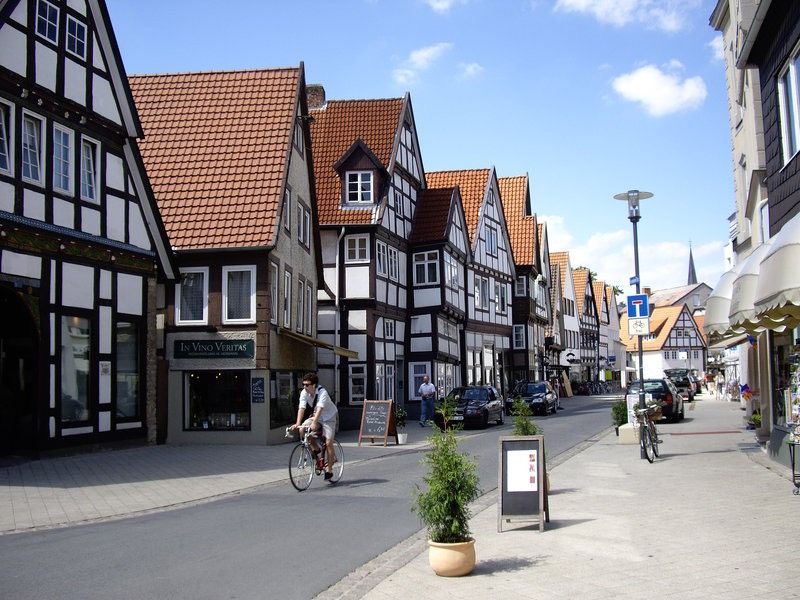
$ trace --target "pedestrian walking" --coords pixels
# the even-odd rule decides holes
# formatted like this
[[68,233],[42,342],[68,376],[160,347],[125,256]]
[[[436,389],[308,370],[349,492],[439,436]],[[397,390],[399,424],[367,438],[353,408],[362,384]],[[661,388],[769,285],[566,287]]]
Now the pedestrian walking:
[[434,402],[436,395],[436,387],[430,383],[428,375],[423,375],[423,382],[420,386],[418,392],[422,399],[421,406],[420,426],[425,426],[426,423],[433,420],[434,412]]

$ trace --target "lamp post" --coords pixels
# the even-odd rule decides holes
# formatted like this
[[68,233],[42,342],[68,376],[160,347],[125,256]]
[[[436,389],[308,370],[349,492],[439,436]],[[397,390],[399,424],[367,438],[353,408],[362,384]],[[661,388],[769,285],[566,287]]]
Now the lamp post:
[[[641,218],[640,211],[640,200],[652,197],[653,193],[637,190],[628,190],[630,191],[614,195],[615,199],[627,202],[628,208],[628,218],[631,222],[633,227],[633,235],[636,293],[640,295],[640,279],[638,245],[638,235],[637,224]],[[644,387],[643,364],[643,351],[642,336],[639,336],[638,343],[639,389],[639,405],[640,409],[646,409]],[[641,458],[645,458],[645,453],[643,447],[640,452]]]

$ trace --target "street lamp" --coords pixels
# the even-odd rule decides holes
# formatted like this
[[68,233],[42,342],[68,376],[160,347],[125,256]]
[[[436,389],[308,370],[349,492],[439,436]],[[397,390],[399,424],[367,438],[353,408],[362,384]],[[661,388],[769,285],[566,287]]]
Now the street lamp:
[[[614,199],[627,202],[628,206],[628,218],[631,222],[633,226],[633,236],[635,271],[635,279],[636,293],[640,295],[640,280],[638,246],[638,235],[637,224],[641,218],[640,211],[640,201],[652,197],[653,193],[637,190],[629,190],[629,191],[615,195]],[[639,383],[639,409],[646,409],[644,388],[643,365],[643,349],[642,336],[639,336],[638,343]],[[645,452],[642,444],[641,454],[641,458],[645,458]]]

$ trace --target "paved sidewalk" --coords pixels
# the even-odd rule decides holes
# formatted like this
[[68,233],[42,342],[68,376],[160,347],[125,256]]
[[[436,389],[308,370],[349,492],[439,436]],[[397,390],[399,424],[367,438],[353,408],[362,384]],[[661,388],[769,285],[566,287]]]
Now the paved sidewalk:
[[429,569],[424,535],[414,536],[326,591],[320,598],[363,598],[379,600],[409,597],[449,600],[453,598],[554,599],[726,599],[800,598],[800,591],[795,574],[800,553],[797,518],[800,513],[800,497],[793,495],[789,471],[773,464],[756,444],[753,432],[744,430],[739,404],[715,401],[709,396],[696,402],[681,424],[661,424],[661,456],[653,465],[639,458],[638,446],[619,445],[613,432],[551,470],[551,520],[543,534],[534,526],[521,526],[497,534],[496,490],[472,520],[478,564],[473,574],[462,578],[439,578]]
[[[4,534],[119,518],[208,501],[268,484],[288,483],[288,459],[292,444],[282,444],[277,446],[187,445],[146,446],[30,461],[0,469],[0,535]],[[392,437],[387,448],[381,442],[365,440],[358,446],[358,431],[340,432],[338,439],[342,443],[347,465],[400,452],[417,451],[425,445],[431,428],[421,428],[415,420],[407,425],[408,445],[396,446]]]

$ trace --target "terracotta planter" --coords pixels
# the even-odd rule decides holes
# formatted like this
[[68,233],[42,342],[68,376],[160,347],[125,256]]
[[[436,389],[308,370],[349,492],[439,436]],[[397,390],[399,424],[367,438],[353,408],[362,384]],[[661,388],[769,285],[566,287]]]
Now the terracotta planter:
[[466,575],[472,572],[476,562],[474,546],[476,540],[472,539],[466,542],[456,543],[438,543],[429,540],[429,564],[437,575],[447,577],[453,577]]

